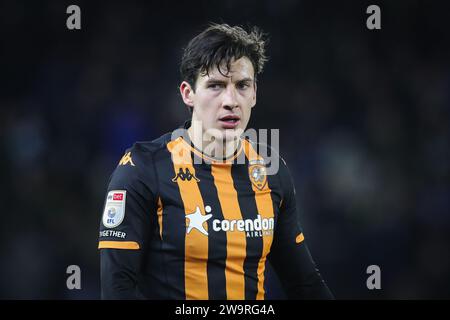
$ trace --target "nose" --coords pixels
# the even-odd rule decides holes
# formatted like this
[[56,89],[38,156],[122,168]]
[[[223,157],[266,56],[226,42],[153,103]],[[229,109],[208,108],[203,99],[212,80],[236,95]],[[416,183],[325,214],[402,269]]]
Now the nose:
[[236,91],[234,87],[232,86],[228,86],[228,87],[224,93],[224,96],[222,104],[224,105],[222,106],[228,110],[231,110],[238,106],[237,98],[236,95]]

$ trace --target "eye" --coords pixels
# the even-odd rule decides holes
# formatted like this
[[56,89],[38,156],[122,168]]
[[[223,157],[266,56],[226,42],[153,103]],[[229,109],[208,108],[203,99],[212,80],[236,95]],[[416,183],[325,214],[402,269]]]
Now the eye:
[[224,87],[224,85],[219,83],[212,83],[208,85],[207,88],[214,90],[218,90]]
[[240,82],[242,83],[238,83],[237,86],[238,89],[242,90],[246,89],[250,87],[250,84],[247,82]]

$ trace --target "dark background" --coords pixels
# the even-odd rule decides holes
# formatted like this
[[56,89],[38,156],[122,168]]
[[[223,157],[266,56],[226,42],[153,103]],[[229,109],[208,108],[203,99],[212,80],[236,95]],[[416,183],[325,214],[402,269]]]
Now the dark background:
[[[136,1],[25,1],[7,0],[1,2],[0,140],[0,298],[17,299],[99,299],[99,258],[97,248],[98,229],[108,178],[127,147],[137,140],[152,140],[180,125],[189,116],[178,92],[178,68],[183,46],[210,21],[244,25],[257,25],[270,35],[268,51],[270,60],[263,75],[259,77],[258,101],[249,126],[256,128],[279,128],[282,153],[295,178],[301,220],[312,254],[329,286],[338,299],[413,299],[450,298],[449,131],[450,84],[449,53],[449,6],[443,1],[216,1],[162,2]],[[82,273],[82,291],[66,289],[66,267],[72,264],[80,265]],[[369,291],[366,286],[366,267],[373,264],[380,265],[382,290]],[[371,4],[380,5],[382,30],[366,29],[366,7]],[[72,3],[81,7],[81,30],[68,30],[66,9]],[[283,297],[274,279],[267,295],[274,298]]]

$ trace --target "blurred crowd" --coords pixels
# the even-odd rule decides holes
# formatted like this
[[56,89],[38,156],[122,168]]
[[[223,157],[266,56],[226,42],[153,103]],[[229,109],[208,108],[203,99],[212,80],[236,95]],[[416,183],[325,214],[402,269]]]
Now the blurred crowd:
[[[280,153],[286,160],[295,180],[300,219],[312,254],[329,286],[338,299],[415,299],[450,298],[449,131],[450,86],[449,41],[445,2],[409,1],[390,3],[380,1],[382,30],[366,29],[366,7],[372,3],[357,1],[223,1],[215,3],[206,0],[187,3],[122,1],[96,4],[80,0],[82,30],[71,31],[66,28],[66,7],[72,3],[63,1],[31,2],[6,0],[1,7],[1,19],[0,160],[0,201],[2,209],[0,228],[0,298],[17,299],[99,299],[99,257],[97,247],[98,230],[108,178],[126,149],[135,141],[154,139],[180,125],[190,116],[178,93],[179,75],[178,69],[183,46],[210,21],[259,26],[269,35],[268,55],[270,59],[262,76],[258,78],[258,99],[249,127],[280,129]],[[82,290],[67,290],[66,285],[66,267],[79,264],[82,272]],[[367,290],[368,265],[378,265],[381,270],[381,290]],[[268,289],[269,298],[282,298],[283,294],[274,277]]]

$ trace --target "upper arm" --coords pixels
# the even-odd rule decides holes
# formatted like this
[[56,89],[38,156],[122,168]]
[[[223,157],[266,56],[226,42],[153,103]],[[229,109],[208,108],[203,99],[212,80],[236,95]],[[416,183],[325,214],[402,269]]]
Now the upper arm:
[[128,161],[121,161],[112,174],[107,189],[102,217],[100,224],[99,244],[99,248],[134,249],[138,250],[145,246],[151,226],[153,221],[152,214],[156,210],[155,205],[155,186],[156,182],[149,166],[148,161],[141,152],[137,152],[133,148],[125,153],[129,155]]
[[99,244],[101,263],[101,275],[102,297],[109,299],[135,298],[135,286],[142,267],[142,249],[146,247],[154,222],[156,187],[156,183],[151,166],[149,166],[149,158],[134,147],[126,152],[125,161],[121,161],[111,176],[106,193],[102,217],[100,223]]
[[271,251],[268,258],[275,270],[290,298],[331,298],[331,294],[323,281],[307,246],[298,217],[295,190],[293,180],[285,163],[281,161],[279,174],[283,195],[282,201],[276,227]]
[[301,244],[303,241],[303,231],[300,225],[298,214],[295,188],[292,177],[283,159],[281,159],[280,164],[278,177],[282,192],[282,197],[279,215],[278,217],[274,241],[276,246],[280,244],[292,244],[295,246]]

